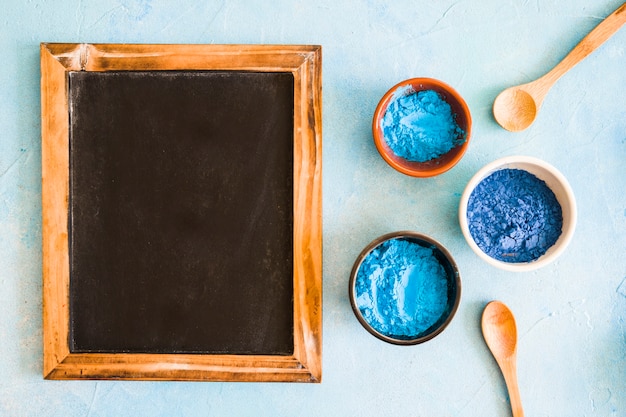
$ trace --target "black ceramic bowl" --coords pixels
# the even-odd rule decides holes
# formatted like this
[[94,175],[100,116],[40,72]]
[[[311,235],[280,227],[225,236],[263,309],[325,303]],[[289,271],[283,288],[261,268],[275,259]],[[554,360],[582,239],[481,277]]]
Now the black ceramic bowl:
[[457,265],[445,247],[430,237],[419,233],[408,231],[388,233],[376,239],[366,246],[357,258],[350,275],[349,292],[352,308],[358,320],[366,330],[378,338],[389,343],[400,345],[412,345],[426,342],[441,333],[451,321],[460,303],[461,291],[461,282]]

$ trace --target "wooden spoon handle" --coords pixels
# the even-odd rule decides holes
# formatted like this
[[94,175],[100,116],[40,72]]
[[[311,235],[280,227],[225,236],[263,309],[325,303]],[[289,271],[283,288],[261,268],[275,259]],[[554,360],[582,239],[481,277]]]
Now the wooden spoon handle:
[[613,35],[626,21],[626,2],[617,9],[600,23],[558,64],[549,72],[542,77],[543,84],[548,88],[570,69],[585,58]]
[[500,365],[507,387],[513,417],[524,417],[524,413],[521,400],[517,378],[516,363],[515,355],[509,357]]

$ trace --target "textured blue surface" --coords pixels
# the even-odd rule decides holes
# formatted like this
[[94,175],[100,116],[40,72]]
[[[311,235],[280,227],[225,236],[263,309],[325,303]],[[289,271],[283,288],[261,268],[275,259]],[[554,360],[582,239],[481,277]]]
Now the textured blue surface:
[[410,90],[406,95],[396,98],[389,103],[381,124],[385,140],[394,154],[410,161],[425,162],[435,159],[450,151],[453,147],[464,142],[466,134],[458,125],[455,120],[457,115],[453,113],[450,106],[437,92],[430,90],[416,92]]
[[[483,341],[479,326],[481,310],[492,298],[504,301],[516,315],[519,335],[518,370],[522,400],[528,416],[625,416],[626,406],[626,28],[561,79],[547,96],[537,120],[528,130],[513,134],[497,126],[490,112],[494,97],[505,87],[529,81],[548,71],[591,29],[622,3],[618,0],[526,1],[378,1],[354,0],[286,1],[115,0],[7,1],[0,15],[0,127],[0,355],[0,416],[333,416],[505,416],[510,412],[503,380]],[[279,43],[323,45],[324,205],[324,375],[322,384],[194,383],[86,381],[64,382],[42,381],[39,48],[39,42],[167,43]],[[571,245],[556,263],[537,271],[515,274],[490,267],[473,254],[463,238],[457,222],[458,203],[465,184],[480,167],[496,158],[516,153],[538,157],[555,166],[567,177],[577,197],[579,214],[577,230]],[[348,279],[352,264],[365,245],[386,232],[408,229],[428,234],[445,244],[457,261],[463,281],[462,303],[452,323],[440,336],[420,346],[387,345],[366,332],[353,315],[348,298]],[[439,177],[423,179],[410,178],[390,169],[378,154],[371,138],[371,119],[379,98],[398,81],[419,76],[437,78],[453,86],[466,100],[473,114],[473,133],[467,153],[458,165]]]
[[370,251],[361,264],[355,280],[354,289],[356,304],[365,321],[376,331],[393,339],[410,340],[421,336],[442,318],[448,306],[448,288],[447,273],[441,262],[435,255],[432,248],[410,240],[396,238],[384,242]]
[[534,175],[522,169],[502,169],[494,172],[480,182],[472,192],[468,200],[467,217],[470,234],[481,250],[491,257],[504,262],[517,263],[532,262],[544,255],[557,241],[561,235],[563,223],[562,209],[554,193],[545,182]]

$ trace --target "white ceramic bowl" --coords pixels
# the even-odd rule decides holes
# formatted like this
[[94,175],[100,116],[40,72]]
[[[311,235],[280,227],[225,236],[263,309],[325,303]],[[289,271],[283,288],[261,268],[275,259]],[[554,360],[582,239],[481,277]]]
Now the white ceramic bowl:
[[[525,156],[508,156],[489,163],[477,172],[468,183],[461,197],[459,208],[459,221],[462,232],[471,249],[482,259],[488,263],[500,269],[519,272],[535,270],[552,262],[563,253],[573,237],[577,219],[577,209],[574,194],[566,178],[555,168],[549,164],[537,158]],[[523,169],[544,181],[553,192],[562,209],[563,224],[561,234],[556,242],[541,256],[533,261],[525,262],[504,262],[491,257],[480,248],[474,240],[470,232],[467,216],[468,204],[470,196],[479,183],[494,172],[503,169]]]

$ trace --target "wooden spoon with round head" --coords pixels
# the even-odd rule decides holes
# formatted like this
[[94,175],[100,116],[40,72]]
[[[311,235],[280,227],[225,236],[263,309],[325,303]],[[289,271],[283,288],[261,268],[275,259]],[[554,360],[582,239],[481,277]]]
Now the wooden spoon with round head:
[[517,340],[517,332],[515,320],[513,315],[506,305],[498,301],[493,301],[488,303],[483,312],[481,323],[483,335],[487,345],[491,351],[501,370],[507,386],[512,410],[513,417],[524,417],[517,380],[516,362]]
[[624,3],[590,32],[566,57],[549,72],[535,81],[506,89],[497,96],[493,105],[493,113],[496,120],[502,127],[510,131],[520,131],[525,129],[533,123],[547,93],[554,83],[570,69],[586,57],[614,34],[626,21],[626,3]]

